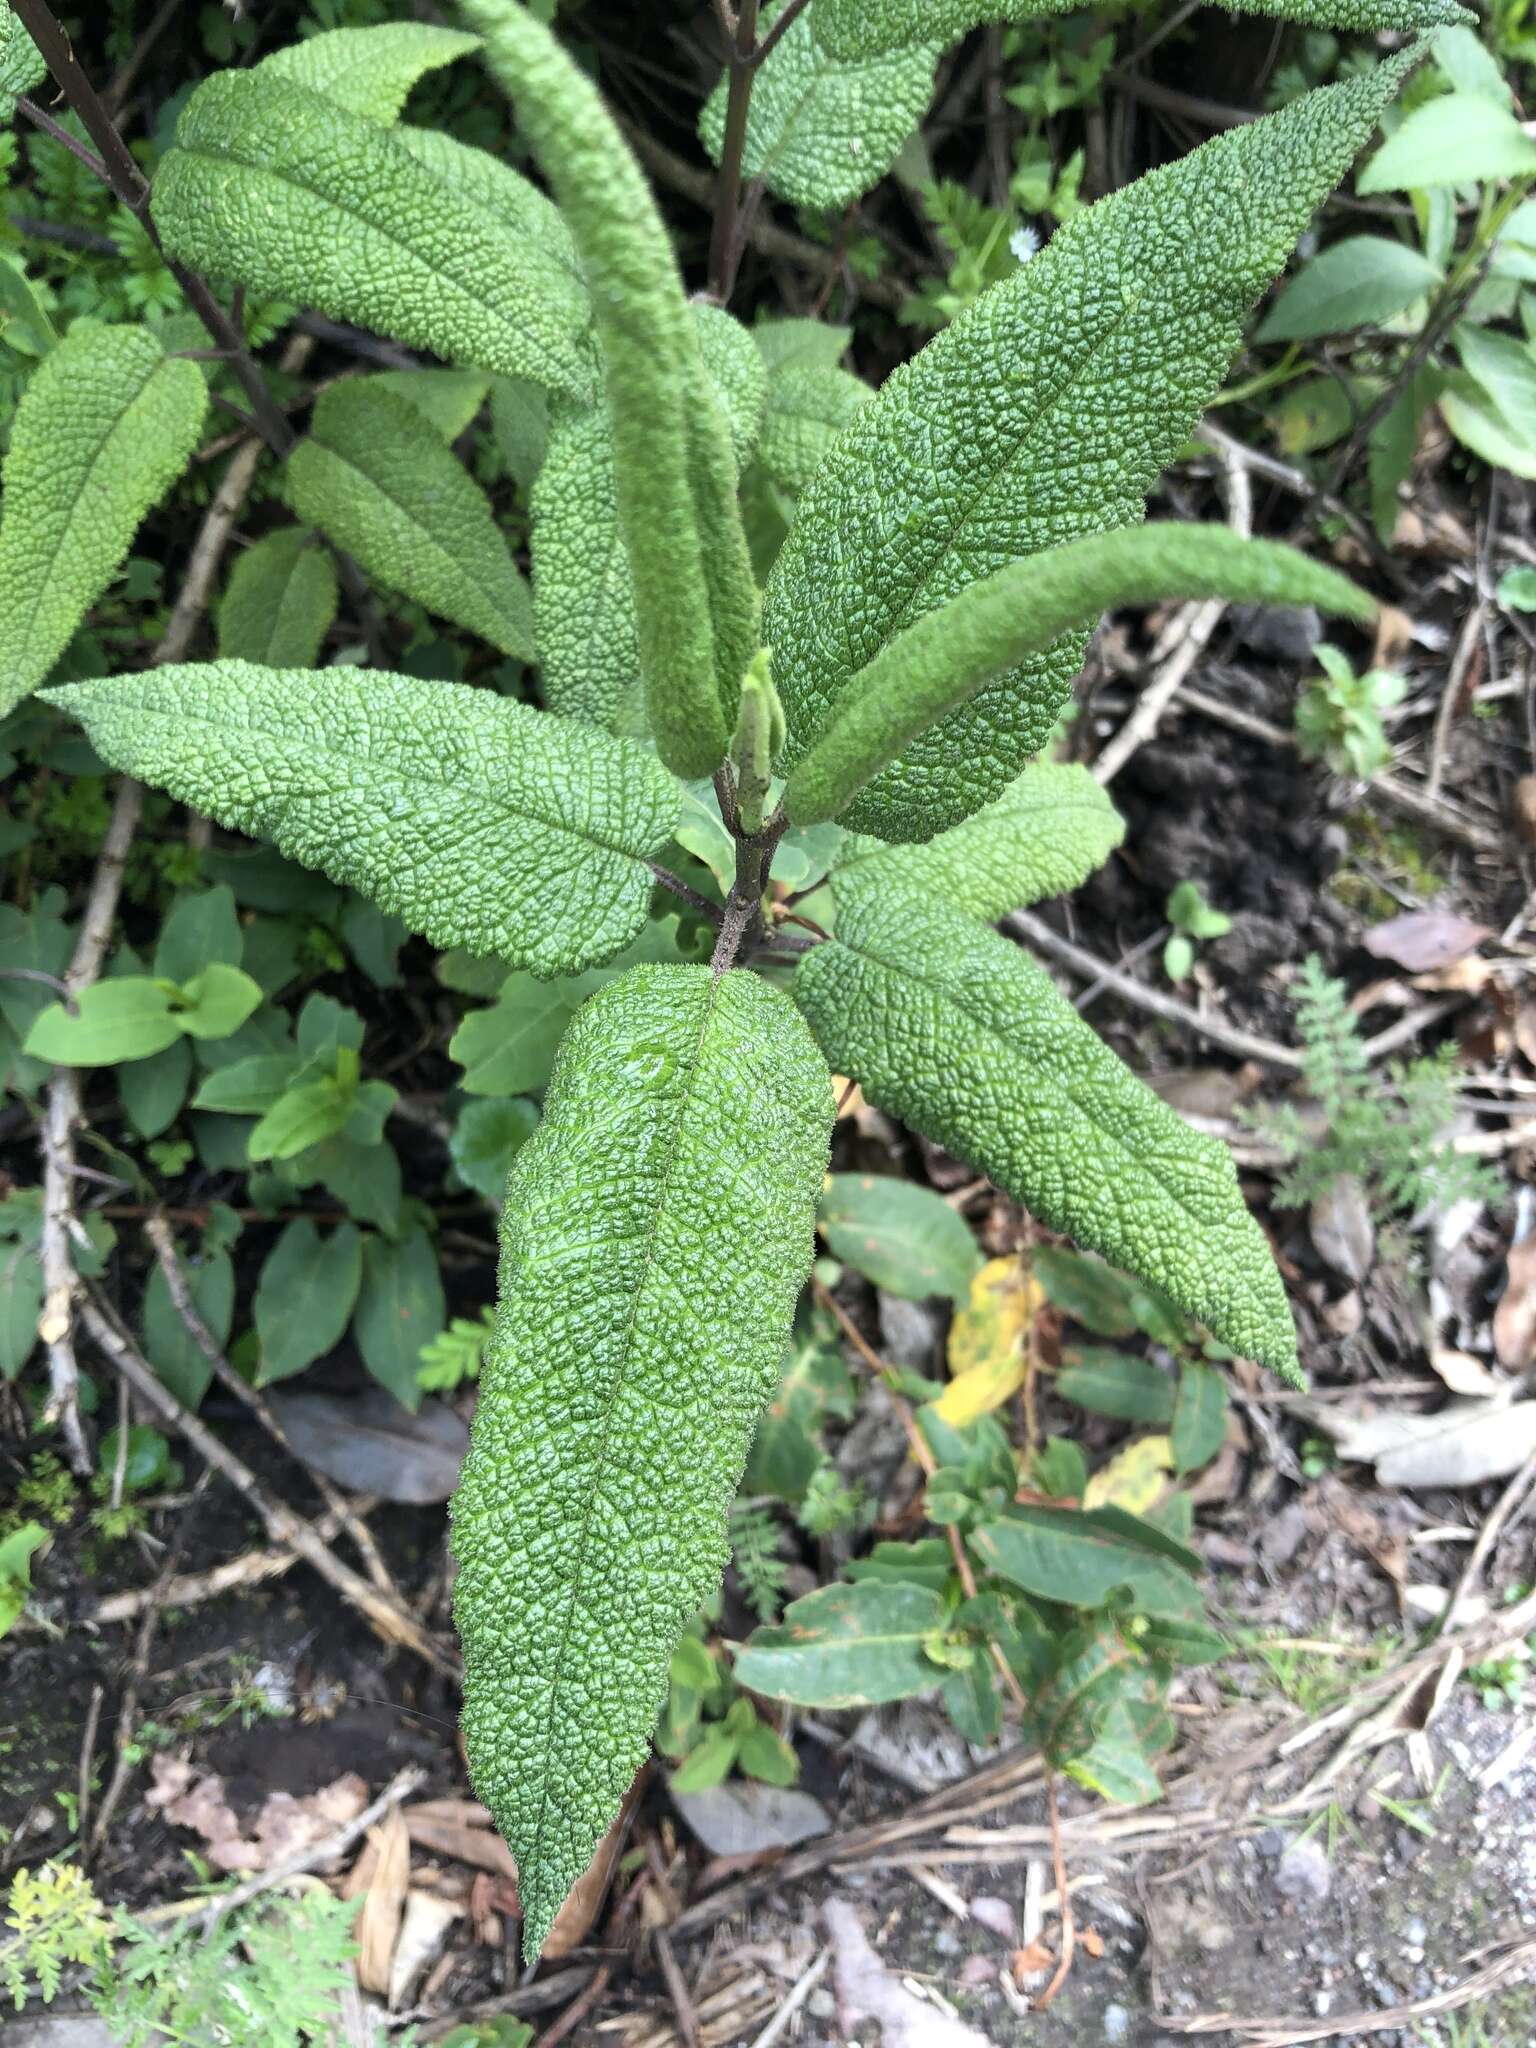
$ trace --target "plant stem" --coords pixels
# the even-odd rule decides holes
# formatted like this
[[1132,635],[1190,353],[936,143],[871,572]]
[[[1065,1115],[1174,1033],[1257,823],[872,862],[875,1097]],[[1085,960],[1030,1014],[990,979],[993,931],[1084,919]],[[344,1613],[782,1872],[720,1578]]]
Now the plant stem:
[[754,68],[761,65],[809,3],[809,0],[788,0],[775,23],[758,44],[750,60]]
[[741,0],[736,20],[736,30],[728,61],[728,98],[709,261],[710,292],[722,306],[729,301],[740,260],[742,242],[738,232],[747,123],[755,72],[756,32],[760,0]]

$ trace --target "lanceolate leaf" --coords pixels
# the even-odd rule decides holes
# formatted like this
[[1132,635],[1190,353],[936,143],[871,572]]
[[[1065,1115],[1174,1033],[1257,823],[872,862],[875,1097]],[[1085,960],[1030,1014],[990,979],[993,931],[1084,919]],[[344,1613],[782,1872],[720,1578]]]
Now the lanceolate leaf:
[[457,31],[409,20],[362,28],[341,28],[302,39],[267,56],[257,68],[325,94],[338,105],[374,121],[388,124],[396,120],[413,86],[430,71],[440,68],[478,48],[477,37]]
[[427,169],[388,130],[309,88],[259,70],[216,73],[194,92],[181,113],[174,144],[155,175],[152,204],[155,223],[169,253],[195,268],[369,327],[456,361],[538,382],[550,389],[585,394],[589,376],[577,342],[589,315],[579,286],[531,237],[516,235]]
[[143,517],[182,472],[196,445],[206,411],[206,384],[196,362],[168,358],[150,331],[78,320],[33,373],[16,410],[3,472],[3,516],[0,520],[0,716],[7,712],[47,674],[121,562]]
[[1000,798],[925,845],[890,846],[868,839],[847,841],[834,873],[888,877],[894,885],[937,896],[984,921],[1079,887],[1123,841],[1126,826],[1104,791],[1084,766],[1041,761],[1025,769]]
[[[884,177],[927,108],[942,39],[907,37],[873,61],[843,62],[817,41],[810,18],[802,17],[787,30],[760,68],[749,109],[743,169],[746,178],[764,180],[771,191],[793,203],[825,210],[840,210]],[[723,79],[702,110],[699,130],[711,155],[718,164],[723,144],[727,87]],[[772,29],[784,2],[775,0],[762,13],[763,30]]]
[[767,368],[751,333],[725,309],[704,302],[692,302],[689,307],[703,365],[726,421],[735,465],[739,470],[755,448],[762,427],[768,388]]
[[875,394],[862,380],[839,368],[822,363],[793,361],[773,375],[770,383],[759,452],[764,467],[775,480],[793,491],[804,490],[828,453],[839,432]]
[[906,746],[1000,674],[1048,648],[1062,632],[1113,606],[1177,597],[1303,604],[1369,621],[1375,601],[1335,571],[1279,544],[1242,537],[1229,529],[1163,522],[1080,538],[999,570],[905,628],[851,681],[817,741],[789,775],[784,797],[785,812],[797,826],[824,822],[848,808],[851,798]]
[[709,775],[724,756],[741,676],[755,648],[756,596],[735,497],[735,479],[726,430],[709,392],[677,268],[651,193],[595,90],[545,28],[511,0],[466,0],[464,13],[484,33],[491,71],[515,98],[518,116],[548,174],[580,252],[602,351],[619,521],[636,588],[638,637],[650,724],[662,759],[681,776]]
[[272,667],[308,667],[314,664],[337,609],[338,587],[334,564],[322,543],[300,526],[276,529],[246,551],[237,561],[217,616],[217,650],[220,658],[237,658]]
[[[1075,0],[814,0],[810,12],[816,38],[829,53],[846,59],[867,58],[915,44],[921,38],[954,41],[982,22],[1023,21],[1070,10]],[[1381,28],[1426,28],[1469,18],[1454,0],[1232,0],[1232,11],[1275,15],[1316,27],[1366,30]]]
[[750,973],[642,966],[598,994],[578,1013],[562,1046],[539,1129],[516,1157],[503,1210],[501,1300],[464,1475],[454,1502],[455,1611],[466,1654],[464,1727],[474,1780],[517,1858],[527,1958],[536,1956],[562,1897],[585,1868],[644,1755],[679,1634],[716,1583],[726,1555],[725,1516],[760,1408],[772,1394],[810,1254],[813,1207],[827,1157],[833,1105],[825,1066],[788,1001]]
[[505,654],[527,661],[533,658],[532,596],[509,551],[484,492],[421,413],[405,399],[367,378],[342,381],[324,390],[313,411],[310,434],[293,449],[287,464],[288,494],[297,514],[355,557],[370,578],[478,635]]
[[[935,1687],[944,1674],[924,1653],[923,1644],[943,1628],[944,1609],[940,1591],[917,1584],[866,1578],[855,1584],[830,1584],[792,1603],[780,1625],[757,1628],[735,1661],[735,1676],[739,1684],[762,1695],[810,1706],[841,1709],[883,1704]],[[949,1561],[946,1551],[942,1569],[947,1576]]]
[[582,329],[590,324],[590,311],[572,237],[552,199],[527,177],[488,151],[459,141],[441,130],[402,124],[391,131],[393,141],[467,202],[482,210],[499,230],[510,230],[515,236],[533,243],[565,273],[577,290],[576,301],[582,308]]
[[870,1100],[986,1173],[1043,1220],[1153,1283],[1235,1349],[1295,1378],[1295,1344],[1285,1292],[1262,1234],[1244,1205],[1230,1158],[1222,1144],[1192,1131],[1116,1059],[1034,963],[1009,941],[938,901],[859,881],[857,870],[835,887],[838,938],[809,952],[797,970],[794,991],[833,1069],[858,1079]]
[[667,842],[677,819],[677,791],[658,762],[640,747],[576,728],[486,691],[376,672],[273,670],[233,661],[176,667],[76,685],[47,695],[82,721],[102,757],[237,830],[268,836],[289,857],[361,890],[441,946],[463,945],[548,976],[573,972],[619,952],[644,925],[653,877],[646,860]]
[[[889,380],[875,401],[854,418],[810,486],[767,589],[764,625],[791,730],[786,768],[812,745],[855,677],[898,632],[984,575],[1077,535],[1134,523],[1147,491],[1220,384],[1256,294],[1280,267],[1303,226],[1369,134],[1412,54],[1220,137],[1080,214],[1013,278],[994,287]],[[1085,637],[1078,631],[989,686],[907,749],[850,808],[844,823],[889,838],[927,837],[995,798],[1045,740],[1080,664]]]
[[414,407],[433,427],[443,441],[452,445],[476,418],[489,393],[494,380],[482,372],[450,369],[408,369],[380,372],[369,379],[372,385],[401,397]]

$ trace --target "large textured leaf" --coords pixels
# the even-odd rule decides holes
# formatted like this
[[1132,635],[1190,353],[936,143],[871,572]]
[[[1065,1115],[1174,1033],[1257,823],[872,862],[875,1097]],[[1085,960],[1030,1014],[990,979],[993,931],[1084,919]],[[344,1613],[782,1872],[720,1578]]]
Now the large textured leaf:
[[1193,1131],[1115,1058],[1038,967],[1012,943],[935,899],[901,893],[876,875],[866,884],[856,869],[835,886],[838,938],[809,952],[796,971],[795,993],[832,1068],[859,1080],[870,1100],[977,1167],[1047,1222],[1154,1284],[1236,1350],[1294,1376],[1295,1344],[1285,1292],[1262,1233],[1245,1208],[1226,1147]]
[[464,143],[440,130],[401,124],[392,131],[392,140],[459,196],[488,215],[497,227],[534,243],[565,272],[578,291],[584,328],[591,319],[572,237],[553,201],[527,177],[488,151]]
[[49,691],[48,698],[81,719],[101,756],[237,830],[268,836],[286,855],[362,891],[440,946],[462,945],[548,976],[574,972],[620,951],[644,926],[653,877],[646,861],[666,843],[677,820],[678,793],[659,763],[639,747],[566,725],[522,704],[458,685],[353,669],[284,672],[232,661],[172,667]]
[[217,652],[221,658],[237,658],[276,668],[313,666],[338,606],[338,583],[332,560],[323,546],[300,526],[278,528],[248,549],[236,563],[217,615]]
[[156,226],[169,253],[191,266],[264,293],[296,300],[452,359],[584,396],[589,376],[577,340],[589,319],[584,296],[570,275],[530,236],[518,236],[421,164],[387,129],[306,86],[260,70],[214,74],[192,94],[178,120],[175,143],[156,172],[151,203]]
[[[847,59],[868,58],[909,46],[924,38],[953,41],[980,24],[993,21],[1022,21],[1071,10],[1076,0],[813,0],[810,15],[816,38],[830,54]],[[1231,11],[1275,15],[1316,27],[1367,30],[1382,28],[1428,28],[1469,18],[1454,0],[1231,0]]]
[[834,873],[888,878],[892,886],[938,896],[971,915],[986,920],[1079,887],[1124,840],[1125,825],[1102,788],[1081,765],[1038,762],[1027,768],[994,803],[924,845],[889,846],[872,839],[846,841]]
[[[1078,215],[1016,276],[992,288],[893,377],[846,429],[812,483],[768,585],[764,627],[790,726],[788,766],[814,742],[855,675],[910,622],[994,570],[1075,536],[1134,523],[1146,493],[1222,380],[1252,302],[1369,133],[1409,59],[1402,56],[1351,82],[1307,95],[1279,113],[1224,135]],[[843,822],[888,838],[928,837],[996,797],[1046,739],[1080,664],[1085,636],[1076,632],[989,687],[913,745],[864,792]]]
[[48,77],[48,67],[29,35],[7,5],[0,6],[0,120],[10,120],[14,114],[16,95],[31,92]]
[[777,483],[797,492],[807,487],[841,430],[875,394],[862,380],[833,365],[792,360],[771,376],[759,450],[761,462]]
[[[942,39],[901,39],[902,45],[874,58],[845,62],[820,45],[809,17],[803,16],[791,25],[759,69],[750,105],[742,169],[748,179],[762,179],[771,191],[796,204],[827,210],[842,209],[884,177],[927,109]],[[722,153],[727,90],[724,78],[701,111],[700,134],[716,164]],[[773,28],[784,1],[775,0],[761,13],[764,30]]]
[[455,1612],[466,1655],[464,1731],[475,1783],[517,1859],[527,1957],[535,1957],[566,1890],[583,1871],[644,1756],[679,1634],[716,1583],[727,1552],[725,1517],[760,1409],[774,1391],[799,1289],[811,1261],[813,1207],[827,1157],[833,1107],[828,1072],[788,999],[746,972],[714,977],[704,968],[640,967],[594,996],[576,1016],[561,1049],[539,1129],[517,1155],[503,1207],[501,1297],[468,1458],[453,1508]]
[[518,116],[550,180],[581,255],[602,353],[619,525],[633,572],[648,721],[662,759],[681,776],[709,775],[724,756],[740,682],[757,644],[757,595],[735,497],[735,472],[725,423],[711,395],[674,257],[645,180],[597,93],[550,32],[512,0],[466,0],[463,12],[484,34],[490,68],[516,102]]
[[294,448],[287,462],[287,492],[296,513],[353,556],[373,580],[480,636],[504,653],[526,661],[534,656],[531,594],[508,549],[484,492],[415,406],[367,378],[342,381],[325,389],[314,408],[309,435]]
[[43,680],[123,559],[142,519],[181,473],[196,446],[207,406],[206,384],[196,362],[169,359],[156,338],[144,328],[110,327],[80,319],[35,370],[16,410],[4,465],[3,516],[0,520],[0,716]]
[[1275,542],[1250,539],[1225,528],[1158,522],[1077,539],[997,570],[903,628],[849,684],[820,735],[790,773],[784,795],[784,811],[797,827],[824,822],[846,811],[854,795],[913,742],[997,677],[1049,648],[1062,633],[1112,607],[1179,597],[1313,606],[1369,622],[1375,601],[1337,572]]
[[266,56],[258,68],[323,93],[340,106],[377,122],[394,123],[413,86],[428,72],[443,67],[479,47],[475,36],[425,23],[406,20],[363,28],[341,28],[309,37]]

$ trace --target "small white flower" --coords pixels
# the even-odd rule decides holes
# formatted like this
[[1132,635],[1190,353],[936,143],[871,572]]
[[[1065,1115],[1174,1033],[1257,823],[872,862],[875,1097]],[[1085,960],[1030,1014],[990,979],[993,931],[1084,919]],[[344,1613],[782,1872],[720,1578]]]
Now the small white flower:
[[1009,245],[1011,252],[1020,264],[1027,263],[1040,249],[1040,238],[1036,230],[1028,226],[1020,226],[1010,236]]

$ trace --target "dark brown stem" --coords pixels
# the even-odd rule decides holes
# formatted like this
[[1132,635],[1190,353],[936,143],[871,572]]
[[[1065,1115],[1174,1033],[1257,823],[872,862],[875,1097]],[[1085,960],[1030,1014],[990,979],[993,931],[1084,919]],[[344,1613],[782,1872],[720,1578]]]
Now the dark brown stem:
[[646,863],[660,885],[716,924],[721,922],[723,914],[722,908],[682,881],[659,863],[648,859]]
[[1034,2012],[1044,2011],[1054,2000],[1070,1973],[1074,1956],[1076,1933],[1063,1845],[1054,1771],[1047,1767],[1045,1775],[1046,1804],[1050,1829],[1053,1866],[1058,1896],[1061,1927],[1060,1954],[1056,1969],[1049,1983],[1033,2003]]
[[788,0],[778,19],[753,51],[750,61],[754,68],[761,65],[809,3],[809,0]]
[[741,200],[742,172],[749,109],[754,78],[758,0],[741,0],[736,20],[736,31],[728,62],[728,96],[709,262],[710,292],[722,306],[729,301],[742,248],[737,232]]
[[105,164],[61,124],[25,96],[17,96],[16,110],[85,166],[92,174],[103,182],[111,183]]

